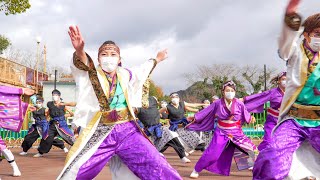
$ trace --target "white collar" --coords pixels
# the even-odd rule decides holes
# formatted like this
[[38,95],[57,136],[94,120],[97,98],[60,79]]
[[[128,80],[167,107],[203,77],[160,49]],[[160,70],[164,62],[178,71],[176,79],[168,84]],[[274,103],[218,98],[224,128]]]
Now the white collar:
[[233,101],[230,102],[230,104],[228,104],[227,100],[224,98],[225,103],[227,108],[230,110],[231,110],[232,103]]

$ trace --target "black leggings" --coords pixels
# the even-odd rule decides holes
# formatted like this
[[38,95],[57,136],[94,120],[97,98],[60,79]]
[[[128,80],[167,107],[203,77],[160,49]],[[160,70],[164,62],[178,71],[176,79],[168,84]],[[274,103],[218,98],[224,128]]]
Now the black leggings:
[[[52,145],[56,145],[53,143],[55,143],[57,139],[56,138],[59,134],[58,135],[58,131],[53,123],[49,127],[49,129],[48,136],[46,140],[41,139],[40,145],[38,149],[39,153],[41,154],[48,153],[50,150],[52,146]],[[72,145],[74,144],[69,144]],[[59,141],[61,141],[60,139]],[[63,144],[63,141],[62,142]]]
[[[26,152],[31,148],[33,144],[40,136],[38,132],[35,127],[33,132],[29,134],[27,134],[24,138],[24,140],[22,144],[23,151]],[[65,148],[64,143],[63,141],[57,138],[56,137],[53,141],[52,145],[53,145],[59,148],[63,149]]]
[[196,150],[201,150],[203,152],[205,149],[205,145],[206,147],[205,143],[202,143],[198,145],[195,149]]
[[160,153],[161,151],[161,153],[165,151],[169,146],[173,148],[176,152],[180,158],[180,159],[186,156],[184,147],[182,145],[177,137],[175,138],[174,138],[167,143],[161,150]]

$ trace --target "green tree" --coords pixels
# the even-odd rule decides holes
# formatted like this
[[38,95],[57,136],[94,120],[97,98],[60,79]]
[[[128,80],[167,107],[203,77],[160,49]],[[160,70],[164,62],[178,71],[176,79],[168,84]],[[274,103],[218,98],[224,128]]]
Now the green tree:
[[31,7],[29,0],[0,0],[0,11],[3,11],[6,15],[15,14],[19,14],[24,12]]
[[9,39],[2,35],[0,35],[0,54],[2,54],[4,50],[6,50],[11,44]]
[[214,76],[210,79],[212,79],[212,84],[214,92],[214,95],[216,95],[220,97],[222,97],[222,87],[225,82],[228,81],[228,77],[226,76]]
[[239,80],[234,76],[233,75],[232,80],[236,85],[236,93],[237,97],[241,98],[248,95],[246,91],[245,87],[240,80]]
[[245,87],[242,83],[236,76],[232,76],[232,78],[230,79],[228,77],[224,76],[215,76],[213,77],[212,78],[212,82],[214,91],[216,96],[222,97],[222,88],[223,84],[229,80],[231,80],[236,84],[236,91],[237,97],[243,97],[247,95]]
[[157,100],[162,101],[166,101],[168,104],[171,100],[171,98],[167,95],[164,96]]
[[[242,76],[250,85],[253,91],[253,94],[257,93],[262,90],[264,90],[264,83],[265,79],[263,67],[261,66],[256,65],[254,66],[247,66],[242,69]],[[267,82],[269,81],[272,74],[276,72],[276,69],[274,68],[267,68],[266,75]],[[270,85],[269,86],[270,88]]]

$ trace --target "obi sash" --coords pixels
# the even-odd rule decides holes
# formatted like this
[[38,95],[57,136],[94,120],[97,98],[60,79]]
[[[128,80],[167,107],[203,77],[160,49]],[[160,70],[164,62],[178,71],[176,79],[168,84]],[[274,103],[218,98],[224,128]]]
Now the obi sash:
[[60,116],[58,117],[52,117],[52,120],[48,123],[51,125],[53,124],[58,128],[64,133],[70,136],[73,136],[74,135],[72,131],[69,128],[66,121],[65,116]]
[[162,124],[159,123],[159,124],[151,126],[147,128],[145,128],[145,132],[147,136],[155,135],[157,138],[161,138],[162,136],[162,128],[161,130]]
[[236,129],[241,128],[241,122],[240,120],[236,121],[232,120],[218,120],[218,127],[221,129]]
[[41,133],[42,139],[44,139],[45,140],[48,136],[49,125],[46,119],[41,120],[40,118],[36,118],[35,124],[35,128],[34,129],[33,125],[30,129],[28,133],[29,134],[35,130],[36,130],[36,128],[40,128],[40,132],[38,133]]
[[66,122],[65,116],[59,116],[57,117],[52,117],[52,121],[51,119],[50,124],[57,123],[60,125],[58,126],[68,126]]
[[267,113],[267,114],[272,116],[278,118],[279,114],[279,111],[272,108],[268,108]]
[[288,113],[288,115],[297,119],[302,120],[315,120],[320,121],[320,106],[307,106],[294,103],[291,107]]
[[181,124],[184,126],[188,125],[189,123],[186,118],[184,118],[180,120],[173,120],[175,121],[170,120],[170,125],[169,129],[172,131],[176,131],[178,129],[178,125]]
[[116,109],[111,110],[103,112],[102,111],[102,116],[100,120],[100,123],[102,123],[106,125],[120,124],[125,122],[129,122],[130,120],[134,119],[131,115],[129,110],[126,106],[126,108]]

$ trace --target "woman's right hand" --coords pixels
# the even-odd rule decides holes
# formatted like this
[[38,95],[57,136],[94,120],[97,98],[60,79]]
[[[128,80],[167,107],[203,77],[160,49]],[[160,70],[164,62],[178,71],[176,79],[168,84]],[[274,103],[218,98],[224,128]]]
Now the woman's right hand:
[[76,51],[77,55],[79,53],[83,53],[84,51],[84,43],[85,45],[83,37],[80,31],[78,26],[74,27],[75,26],[70,26],[69,29],[68,33],[69,35],[73,46]]

